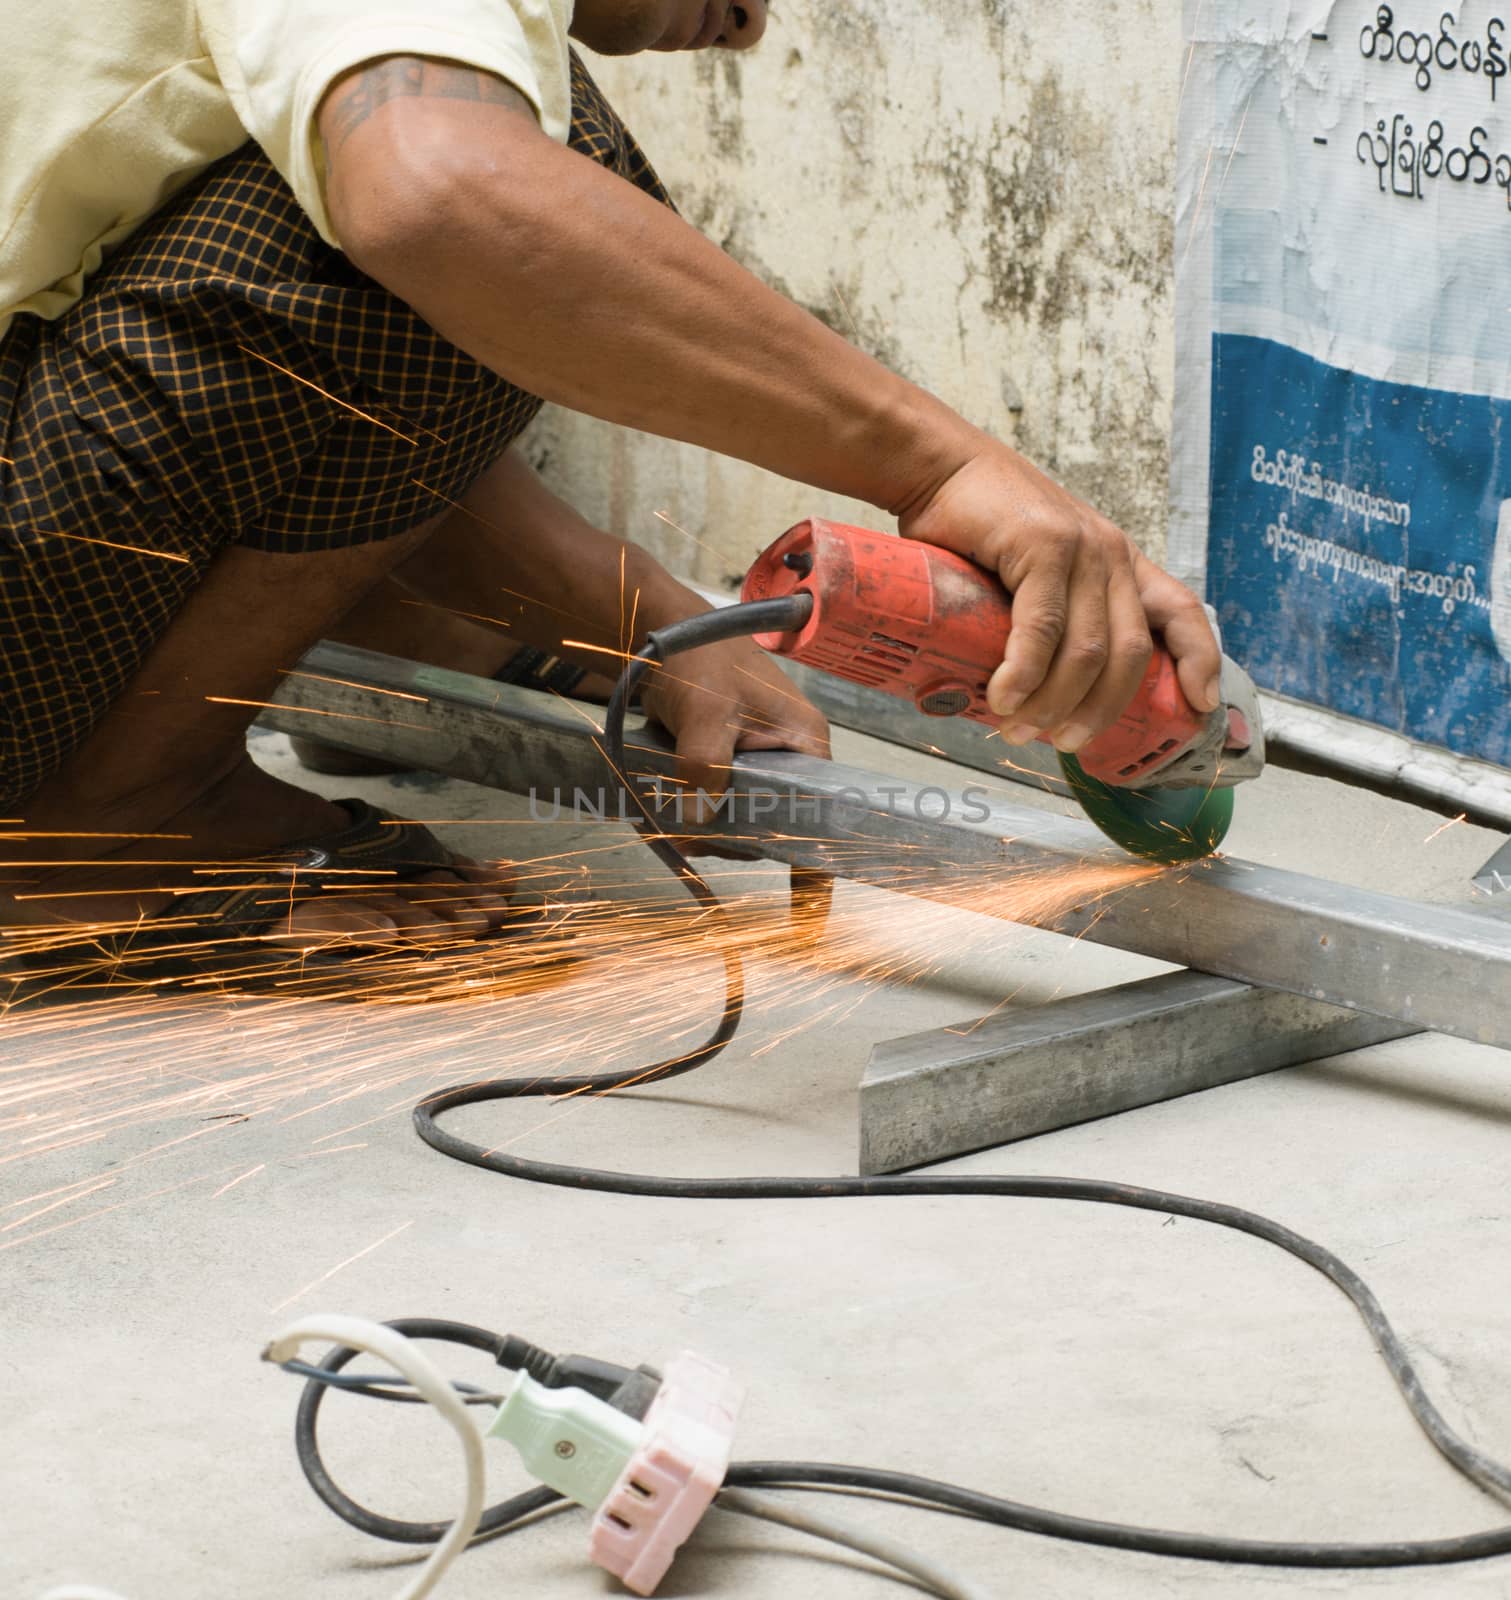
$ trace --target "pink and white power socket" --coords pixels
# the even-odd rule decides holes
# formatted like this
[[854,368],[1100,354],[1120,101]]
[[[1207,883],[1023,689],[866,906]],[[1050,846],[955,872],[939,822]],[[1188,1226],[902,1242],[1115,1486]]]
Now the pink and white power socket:
[[690,1537],[722,1485],[731,1460],[736,1418],[745,1391],[727,1370],[685,1351],[667,1365],[661,1386],[647,1414],[641,1439],[624,1471],[594,1516],[590,1537],[590,1557],[640,1596],[652,1595],[682,1544]]

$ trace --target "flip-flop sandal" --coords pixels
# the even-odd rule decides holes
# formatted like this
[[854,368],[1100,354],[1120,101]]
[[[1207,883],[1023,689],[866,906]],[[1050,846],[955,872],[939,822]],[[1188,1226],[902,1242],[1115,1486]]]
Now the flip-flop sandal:
[[125,932],[77,937],[62,929],[54,942],[41,930],[16,953],[0,959],[0,998],[15,1002],[46,990],[159,990],[164,987],[277,990],[291,995],[347,993],[362,999],[420,999],[443,991],[462,994],[486,982],[528,973],[542,963],[572,959],[574,924],[591,898],[584,872],[553,869],[532,873],[526,886],[511,899],[511,917],[492,934],[429,948],[418,944],[361,946],[347,940],[311,950],[276,944],[265,937],[295,905],[323,895],[355,896],[457,866],[457,858],[429,830],[353,798],[337,801],[352,817],[347,828],[228,869],[235,883],[179,896],[170,907]]
[[[552,691],[569,698],[589,674],[589,670],[534,646],[521,645],[505,665],[492,675],[495,682],[534,689]],[[375,776],[410,770],[405,765],[383,758],[347,751],[308,736],[292,735],[290,745],[295,756],[306,769],[325,775],[352,776]]]

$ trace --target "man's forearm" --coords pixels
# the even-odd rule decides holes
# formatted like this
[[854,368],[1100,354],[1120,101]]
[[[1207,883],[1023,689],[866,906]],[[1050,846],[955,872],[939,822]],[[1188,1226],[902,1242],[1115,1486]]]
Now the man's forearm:
[[947,407],[890,372],[766,286],[664,207],[629,183],[542,135],[528,109],[412,94],[386,104],[355,128],[329,107],[325,127],[332,143],[330,203],[338,229],[353,258],[467,353],[522,387],[572,409],[749,460],[782,475],[898,512],[925,497],[985,442]]
[[552,142],[496,78],[485,101],[467,68],[413,58],[392,58],[358,69],[333,87],[322,106],[321,129],[329,151],[329,199],[338,234],[354,260],[467,352],[522,387],[578,410],[745,459],[821,489],[862,498],[899,515],[899,533],[965,554],[996,574],[1014,598],[1013,625],[987,699],[1017,741],[1047,730],[1064,750],[1075,750],[1117,718],[1144,676],[1156,628],[1176,658],[1186,698],[1203,710],[1215,706],[1220,654],[1195,595],[1148,563],[1115,525],[1009,449],[861,353],[757,280],[632,184]]

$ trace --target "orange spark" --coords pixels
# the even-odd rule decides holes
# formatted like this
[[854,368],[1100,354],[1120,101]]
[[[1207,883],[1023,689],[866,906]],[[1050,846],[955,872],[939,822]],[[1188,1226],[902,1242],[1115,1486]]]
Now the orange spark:
[[34,532],[47,536],[70,540],[188,565],[192,565],[192,559],[182,555],[140,547],[112,540],[64,532],[54,529],[35,529]]
[[297,669],[280,669],[280,673],[285,676],[305,678],[374,693],[383,694],[424,704],[430,704],[429,697],[380,687],[366,682],[356,682],[304,671]]
[[390,718],[366,716],[358,714],[311,708],[281,705],[276,702],[265,702],[227,697],[208,695],[203,697],[207,702],[265,709],[271,709],[308,715],[328,716],[341,719],[377,723],[383,726],[390,726],[414,728],[426,728],[426,724],[397,722]]
[[854,315],[835,275],[831,274],[830,282],[834,293],[849,323],[853,339],[858,347],[861,343],[861,337]]
[[409,445],[418,447],[419,441],[382,421],[378,418],[340,399],[319,385],[244,344],[239,344],[238,348],[300,384],[313,390],[334,405],[391,434]]
[[106,1177],[75,1194],[67,1195],[22,1216],[0,1227],[0,1233],[9,1232],[40,1216],[59,1208],[73,1203],[112,1185],[119,1181],[114,1177]]
[[12,840],[92,838],[174,840],[187,840],[193,838],[193,834],[181,833],[88,832],[76,831],[40,831],[25,829],[21,832],[0,834],[0,839]]
[[[592,644],[586,641],[564,638],[561,642],[563,648],[583,650],[590,653],[606,655],[622,661],[628,662],[634,659],[633,653],[626,650]],[[660,663],[652,663],[654,667]]]
[[16,1248],[52,1233],[72,1228],[131,1205],[137,1205],[206,1181],[203,1174],[162,1188],[141,1196],[132,1197],[98,1209],[83,1216],[42,1229],[0,1245],[0,1251]]
[[653,516],[672,528],[690,541],[714,556],[720,554],[714,548],[698,538],[674,520],[665,510],[653,510]]
[[414,1224],[412,1218],[395,1228],[378,1240],[353,1254],[271,1308],[269,1314],[274,1314],[284,1309],[307,1293],[323,1284],[357,1261],[374,1252]]
[[465,611],[440,605],[434,602],[411,599],[401,599],[401,604],[440,611],[467,620],[476,621],[500,629],[508,629],[513,625],[506,620],[483,614]]
[[242,1182],[256,1175],[266,1169],[266,1163],[260,1163],[231,1180],[213,1193],[209,1198],[214,1199],[218,1198]]
[[1467,813],[1462,813],[1450,819],[1434,830],[1422,841],[1424,845],[1429,844],[1453,826],[1467,822]]

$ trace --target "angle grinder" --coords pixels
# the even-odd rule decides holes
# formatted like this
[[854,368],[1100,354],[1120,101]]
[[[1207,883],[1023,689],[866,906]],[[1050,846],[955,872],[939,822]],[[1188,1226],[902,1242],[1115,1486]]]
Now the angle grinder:
[[[812,517],[792,527],[762,553],[743,580],[742,601],[751,602],[807,595],[813,600],[804,625],[790,632],[756,634],[757,643],[776,654],[913,703],[926,716],[962,716],[997,729],[1001,721],[987,706],[986,691],[1012,625],[1012,597],[995,577],[966,559],[936,546]],[[1135,855],[1168,864],[1199,859],[1217,849],[1232,822],[1234,785],[1257,775],[1264,765],[1264,742],[1256,688],[1246,673],[1224,655],[1219,707],[1201,713],[1184,697],[1171,654],[1156,640],[1154,653],[1137,693],[1116,723],[1090,740],[1075,755],[1056,753],[1065,779],[1086,813],[1109,838]]]

